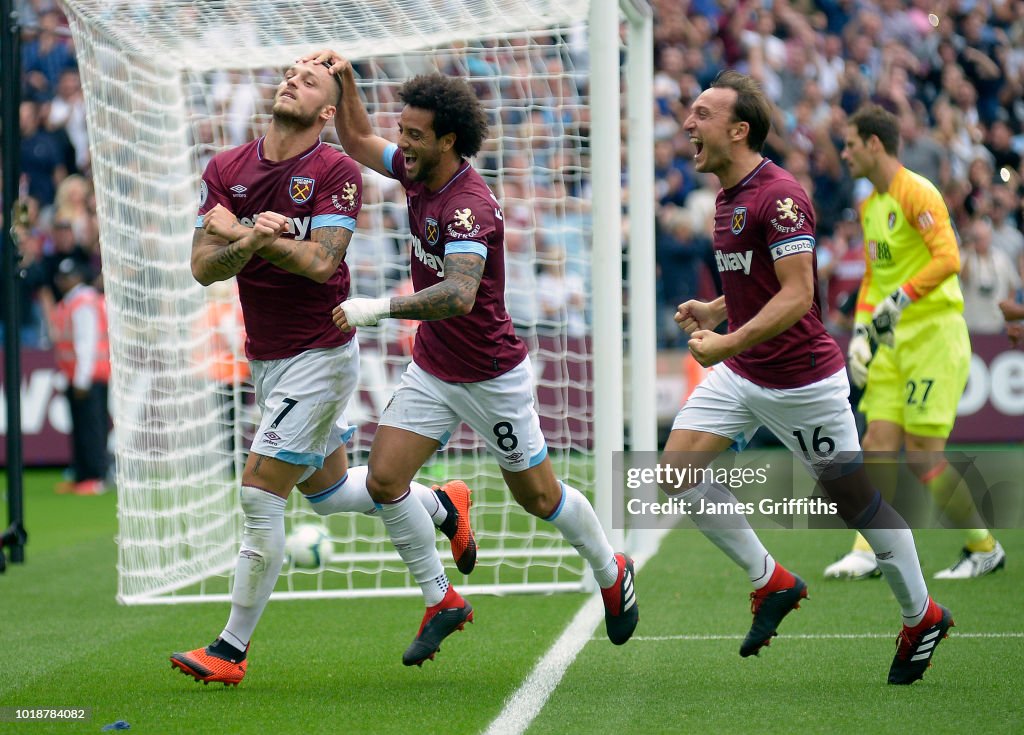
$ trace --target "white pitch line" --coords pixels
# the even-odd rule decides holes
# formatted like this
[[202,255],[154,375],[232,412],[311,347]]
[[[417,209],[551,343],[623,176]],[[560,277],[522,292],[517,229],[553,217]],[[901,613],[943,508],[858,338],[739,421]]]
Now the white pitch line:
[[[746,636],[735,634],[683,634],[664,636],[634,636],[630,642],[692,641],[694,642],[707,641],[742,640]],[[892,638],[896,633],[846,633],[824,634],[785,634],[779,639],[818,640],[869,639],[885,639]],[[1024,638],[1024,632],[970,632],[960,633],[953,630],[950,634],[950,638],[1001,639]],[[602,640],[598,636],[591,640]]]
[[[593,632],[603,617],[603,605],[599,595],[594,595],[578,612],[549,651],[544,655],[521,685],[506,701],[502,711],[484,732],[484,735],[522,735],[540,712],[578,654],[588,642],[605,640],[600,636],[594,636]],[[633,636],[629,644],[644,642],[688,641],[695,642],[707,641],[742,640],[745,636],[737,634],[682,634],[665,636]],[[786,634],[784,639],[812,640],[891,639],[895,633]],[[957,639],[1024,639],[1024,632],[954,632],[951,636]],[[638,555],[634,560],[634,567],[637,571],[651,557]]]
[[584,645],[591,640],[592,633],[603,616],[603,604],[599,595],[594,595],[579,611],[549,651],[544,655],[521,685],[506,701],[502,711],[485,731],[483,735],[522,735],[541,710]]
[[[594,630],[604,617],[603,603],[600,595],[595,594],[582,607],[551,648],[539,661],[517,690],[507,699],[501,712],[484,731],[484,735],[522,735],[543,708],[552,693],[559,684],[568,668],[582,649],[592,638]],[[638,572],[655,551],[650,554],[631,555],[634,561],[634,571]],[[640,582],[638,599],[642,600],[642,581]]]

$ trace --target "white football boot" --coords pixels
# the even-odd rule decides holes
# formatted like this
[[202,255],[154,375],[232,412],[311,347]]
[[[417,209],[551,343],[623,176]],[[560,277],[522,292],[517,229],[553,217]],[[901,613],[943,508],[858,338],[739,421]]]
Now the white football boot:
[[934,579],[967,579],[982,576],[998,570],[1005,567],[1006,555],[1000,543],[996,542],[992,552],[971,552],[964,548],[961,553],[960,559],[950,567],[934,574]]
[[846,578],[854,580],[860,580],[880,576],[881,572],[873,552],[856,549],[851,551],[834,563],[825,568],[824,574],[826,578]]

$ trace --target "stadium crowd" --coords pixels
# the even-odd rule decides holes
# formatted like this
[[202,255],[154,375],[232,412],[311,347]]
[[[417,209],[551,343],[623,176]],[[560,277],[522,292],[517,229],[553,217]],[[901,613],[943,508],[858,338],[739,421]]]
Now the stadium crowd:
[[[960,235],[967,325],[976,333],[998,333],[1006,329],[1003,313],[1022,298],[1021,275],[1024,257],[1024,2],[1017,0],[651,0],[655,11],[654,145],[656,174],[659,345],[681,347],[683,337],[671,318],[678,303],[695,295],[707,297],[717,289],[710,239],[716,184],[713,177],[694,172],[692,145],[680,125],[687,105],[723,68],[734,68],[757,77],[778,109],[765,153],[801,180],[817,209],[818,262],[829,327],[845,329],[864,267],[858,205],[871,186],[850,177],[840,156],[846,117],[865,101],[874,101],[900,115],[904,164],[935,182],[945,197]],[[16,224],[25,276],[21,293],[22,341],[28,347],[48,347],[48,318],[57,295],[56,266],[69,256],[90,268],[94,285],[101,287],[99,236],[91,176],[84,100],[73,44],[57,0],[21,0],[17,3],[22,27],[21,196],[28,205]],[[520,323],[568,308],[567,330],[577,334],[586,330],[583,274],[574,271],[576,243],[563,236],[534,272],[532,256],[519,257],[524,231],[516,228],[515,215],[531,206],[509,178],[506,192],[510,282],[529,280],[544,297],[509,291],[509,308]],[[551,233],[579,214],[566,210],[537,213],[537,229]],[[233,95],[231,78],[224,80],[226,116],[239,106],[251,114],[256,101]],[[548,200],[555,201],[564,185],[572,199],[582,198],[573,181],[554,180]],[[377,243],[388,263],[401,261],[399,241]],[[376,270],[354,247],[353,277]],[[251,128],[243,120],[236,133],[244,137]],[[388,208],[366,217],[393,217]],[[363,289],[375,296],[372,281]]]
[[1019,297],[1024,250],[1022,191],[1024,140],[1024,3],[994,0],[952,0],[945,2],[886,0],[653,0],[658,20],[655,26],[655,140],[658,206],[657,222],[661,345],[677,345],[683,337],[671,319],[676,305],[690,294],[714,290],[709,237],[716,183],[693,171],[693,148],[679,124],[683,108],[724,68],[735,68],[755,76],[778,106],[765,154],[797,176],[812,197],[817,215],[819,274],[830,327],[846,328],[865,264],[857,206],[871,188],[867,181],[851,179],[840,156],[847,117],[866,101],[876,102],[900,117],[903,142],[901,162],[934,182],[945,198],[961,238],[966,321],[974,333],[999,333],[1005,328],[999,304]]

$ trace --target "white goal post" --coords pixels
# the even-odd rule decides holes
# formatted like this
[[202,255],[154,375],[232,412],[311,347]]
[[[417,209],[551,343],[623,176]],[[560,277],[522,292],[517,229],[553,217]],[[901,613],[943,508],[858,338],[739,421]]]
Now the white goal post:
[[[560,0],[204,0],[65,0],[85,91],[110,331],[118,497],[118,601],[128,604],[227,600],[241,531],[237,479],[253,426],[251,387],[214,378],[215,342],[207,311],[235,303],[230,289],[203,289],[191,277],[189,260],[200,174],[211,155],[259,136],[269,121],[269,104],[283,68],[313,49],[333,47],[353,60],[361,90],[379,134],[392,139],[400,104],[394,92],[410,75],[434,69],[468,78],[491,116],[490,138],[474,161],[505,207],[508,308],[535,361],[538,407],[556,473],[591,496],[618,547],[623,533],[611,530],[611,456],[623,443],[623,352],[620,224],[620,52],[630,57],[630,104],[629,121],[650,117],[650,71],[629,46],[651,23],[646,1]],[[526,514],[514,503],[481,443],[464,426],[419,476],[426,485],[462,478],[474,489],[473,523],[480,548],[477,570],[465,580],[449,564],[449,572],[468,593],[588,589],[590,572],[553,527]],[[309,521],[326,524],[334,551],[318,570],[286,565],[273,598],[419,594],[377,518],[347,513],[320,519],[296,491],[288,502],[287,528]],[[380,296],[407,287],[409,238],[402,189],[383,177],[364,171],[364,209],[347,256],[355,295]],[[362,352],[360,387],[347,416],[360,427],[350,447],[351,464],[364,464],[376,420],[408,359],[412,324],[391,320],[358,333]],[[653,379],[633,388],[632,433],[644,446],[653,442]],[[653,221],[653,201],[630,203],[631,232],[653,239],[637,222]],[[652,175],[642,141],[629,147],[631,175]],[[618,30],[622,21],[635,28],[624,45]],[[654,314],[629,320],[654,329]],[[653,350],[631,362],[653,365]],[[631,285],[653,294],[654,281]],[[643,337],[629,345],[654,345]],[[336,144],[329,125],[324,139]]]

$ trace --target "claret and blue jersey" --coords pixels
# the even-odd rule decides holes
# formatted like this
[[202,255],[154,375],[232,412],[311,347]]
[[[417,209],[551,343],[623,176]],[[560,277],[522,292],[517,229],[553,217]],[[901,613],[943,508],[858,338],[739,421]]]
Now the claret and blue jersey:
[[410,180],[406,174],[405,160],[397,145],[391,144],[384,150],[384,165],[406,190],[412,242],[411,277],[415,290],[420,291],[444,280],[444,256],[456,253],[472,253],[486,259],[473,310],[464,316],[423,322],[419,325],[413,351],[413,360],[427,372],[446,382],[458,383],[479,382],[500,376],[521,363],[527,355],[526,345],[516,335],[505,305],[504,224],[500,204],[480,175],[468,162],[464,162],[448,183],[436,192],[431,192],[421,183]]
[[[799,253],[814,253],[815,244],[813,208],[802,186],[786,171],[765,158],[751,173],[735,186],[720,191],[717,197],[713,244],[717,268],[721,274],[730,330],[734,330],[754,317],[781,288],[773,266],[777,260]],[[724,361],[738,374],[759,385],[770,388],[791,388],[817,382],[841,370],[844,365],[843,354],[822,323],[815,273],[815,291],[811,309],[787,330]]]
[[[272,211],[291,218],[292,232],[284,236],[307,241],[316,228],[339,227],[354,231],[356,218],[362,205],[362,178],[358,165],[349,157],[319,141],[303,153],[281,162],[265,159],[262,138],[216,155],[207,166],[202,179],[197,227],[202,227],[202,216],[220,203],[245,225],[251,227],[260,212]],[[348,297],[350,282],[349,269],[343,261],[333,276],[323,285],[287,271],[257,256],[236,275],[247,335],[246,354],[251,359],[268,360],[290,357],[310,349],[340,346],[354,337],[355,330],[345,333],[337,329],[331,318],[332,309]]]

